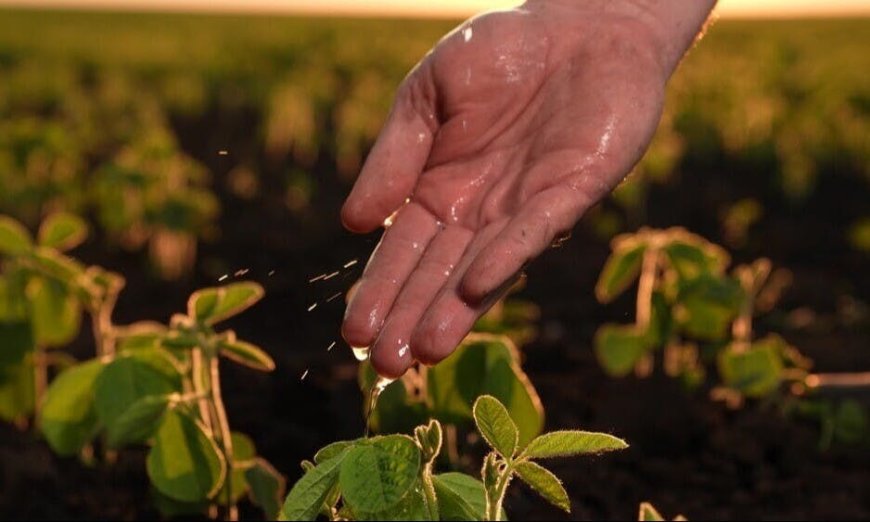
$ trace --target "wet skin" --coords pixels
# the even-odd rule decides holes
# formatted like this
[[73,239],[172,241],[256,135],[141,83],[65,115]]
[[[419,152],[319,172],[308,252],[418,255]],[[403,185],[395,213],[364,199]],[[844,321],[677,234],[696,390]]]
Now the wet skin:
[[415,360],[431,365],[447,357],[522,269],[622,180],[646,150],[660,117],[665,83],[678,59],[662,45],[661,36],[644,16],[606,8],[595,2],[535,1],[513,10],[487,14],[474,18],[447,35],[417,66],[398,89],[394,107],[342,211],[342,222],[352,231],[369,232],[383,226],[388,216],[392,222],[375,250],[350,301],[341,332],[352,346],[370,346],[373,368],[386,377],[400,377]]

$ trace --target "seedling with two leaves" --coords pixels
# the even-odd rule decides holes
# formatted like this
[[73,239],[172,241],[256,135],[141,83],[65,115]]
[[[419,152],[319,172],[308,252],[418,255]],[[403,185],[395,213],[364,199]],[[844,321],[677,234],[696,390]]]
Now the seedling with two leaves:
[[480,480],[462,473],[435,474],[434,465],[443,443],[443,432],[440,422],[433,420],[416,428],[413,436],[389,435],[333,443],[321,449],[311,462],[302,462],[305,473],[288,494],[281,512],[282,520],[313,520],[320,515],[334,520],[505,520],[503,500],[511,480],[516,476],[549,502],[566,511],[570,511],[570,501],[559,479],[535,461],[542,459],[600,453],[628,447],[624,441],[608,434],[578,431],[558,431],[534,437],[527,443],[520,443],[520,430],[503,404],[491,395],[478,397],[473,406],[474,422],[480,434],[493,450],[484,459]]
[[174,507],[194,512],[209,510],[214,517],[221,505],[225,519],[237,518],[237,502],[247,494],[271,518],[277,514],[285,480],[268,462],[257,456],[253,442],[245,435],[231,431],[222,399],[218,357],[223,356],[261,371],[271,371],[275,364],[266,353],[251,343],[238,339],[232,330],[216,331],[214,325],[247,309],[263,296],[263,288],[254,283],[236,283],[221,287],[199,290],[189,298],[187,313],[173,316],[168,328],[154,323],[140,323],[115,329],[116,350],[112,355],[90,360],[63,372],[49,388],[42,414],[43,433],[54,450],[63,455],[72,455],[80,451],[100,433],[105,434],[105,443],[111,448],[148,443],[147,471],[153,485],[160,494],[182,504]]

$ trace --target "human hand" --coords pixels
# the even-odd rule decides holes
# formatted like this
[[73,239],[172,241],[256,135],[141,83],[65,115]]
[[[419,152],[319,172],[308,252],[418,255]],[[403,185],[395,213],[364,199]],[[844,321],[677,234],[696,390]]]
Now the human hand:
[[349,303],[341,331],[352,346],[371,346],[371,362],[378,373],[392,378],[402,375],[415,360],[432,365],[450,354],[484,312],[496,301],[528,262],[547,248],[558,234],[571,229],[586,210],[610,192],[640,159],[654,132],[661,113],[665,83],[698,27],[667,30],[649,3],[713,4],[696,0],[659,0],[587,1],[532,0],[517,9],[486,14],[466,22],[443,39],[408,76],[398,90],[394,107],[342,211],[342,221],[354,232],[371,232],[393,216]]

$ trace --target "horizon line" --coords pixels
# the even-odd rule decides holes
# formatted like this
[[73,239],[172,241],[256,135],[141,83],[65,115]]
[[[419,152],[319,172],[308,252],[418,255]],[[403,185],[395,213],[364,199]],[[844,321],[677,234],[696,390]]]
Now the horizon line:
[[[276,4],[274,0],[256,0],[245,3],[229,2],[219,5],[212,2],[202,3],[195,1],[155,0],[131,0],[121,3],[111,0],[0,0],[0,8],[47,11],[110,12],[143,12],[189,14],[262,15],[311,16],[361,18],[435,18],[448,19],[465,18],[489,9],[470,9],[457,6],[447,7],[421,6],[411,1],[406,5],[388,7],[368,4],[350,6],[346,4],[313,6],[309,3],[301,4]],[[815,5],[789,11],[773,8],[758,7],[747,9],[732,7],[722,7],[725,2],[721,2],[712,15],[722,19],[788,19],[870,17],[870,6],[847,6]],[[518,2],[501,2],[506,4]]]

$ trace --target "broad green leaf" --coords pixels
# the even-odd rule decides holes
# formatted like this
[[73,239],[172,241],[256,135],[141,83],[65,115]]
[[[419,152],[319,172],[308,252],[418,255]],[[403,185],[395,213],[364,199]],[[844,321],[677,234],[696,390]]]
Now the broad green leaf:
[[312,521],[317,517],[325,500],[333,486],[338,482],[340,469],[349,452],[343,452],[335,457],[324,461],[303,475],[294,485],[285,500],[280,515],[279,520],[306,521]]
[[339,483],[344,500],[354,512],[367,513],[375,513],[385,511],[399,503],[412,487],[417,479],[421,465],[421,457],[419,448],[411,438],[400,434],[375,438],[358,444],[348,450],[343,460],[339,477]]
[[62,252],[74,248],[82,243],[86,239],[88,232],[88,227],[85,221],[79,217],[75,215],[63,212],[57,212],[47,217],[42,223],[38,232],[38,243],[42,246],[52,248]]
[[39,246],[34,250],[33,261],[37,269],[42,273],[47,276],[67,284],[73,284],[85,271],[84,265],[72,258],[59,253],[53,249]]
[[870,440],[867,435],[870,435],[870,418],[868,418],[868,413],[861,403],[853,399],[847,399],[839,404],[834,415],[833,420],[834,437],[839,441],[848,444],[855,444],[859,443],[863,440]]
[[27,253],[33,246],[32,237],[25,227],[11,217],[0,215],[0,254],[15,256],[21,255]]
[[148,474],[154,486],[162,493],[176,500],[184,502],[194,502],[213,497],[219,490],[226,474],[226,464],[216,445],[206,433],[201,425],[192,418],[176,410],[169,410],[165,414],[155,436],[154,445],[148,453],[146,464]]
[[646,353],[648,349],[647,337],[644,332],[640,332],[635,325],[625,325],[605,324],[598,329],[595,336],[595,349],[596,355],[605,372],[612,376],[619,377],[625,376],[632,371],[637,363]]
[[80,451],[93,437],[97,430],[98,421],[94,405],[95,382],[105,366],[99,360],[91,360],[62,372],[52,383],[47,390],[41,412],[40,423],[46,440],[55,452],[64,456],[73,455]]
[[275,364],[272,358],[260,348],[253,344],[244,341],[236,340],[231,341],[224,341],[220,343],[220,354],[236,362],[255,369],[268,372],[274,370]]
[[168,520],[189,519],[194,518],[198,520],[207,518],[207,513],[209,506],[209,502],[205,500],[194,502],[181,502],[165,495],[151,485],[149,489],[152,504],[160,514],[163,520]]
[[359,520],[398,521],[422,521],[431,520],[427,511],[422,487],[419,478],[408,492],[398,503],[387,510],[375,513],[370,513],[353,511],[354,519]]
[[253,466],[245,469],[245,478],[250,488],[250,496],[253,503],[262,509],[267,520],[275,520],[278,516],[281,509],[281,499],[286,488],[286,482],[283,476],[269,463],[261,458],[255,458]]
[[19,364],[0,368],[0,419],[12,422],[17,421],[30,415],[34,409],[34,374],[31,359],[31,353],[27,353],[24,359]]
[[595,288],[595,294],[599,301],[603,303],[609,302],[628,288],[640,274],[644,254],[648,248],[646,242],[633,241],[620,248],[615,249],[605,263]]
[[34,341],[30,322],[23,320],[8,321],[0,319],[0,382],[2,382],[4,369],[11,366],[16,366],[24,364],[25,356],[32,351],[34,347]]
[[739,312],[745,296],[739,284],[734,280],[725,276],[717,277],[704,275],[697,278],[684,282],[680,285],[676,317],[682,328],[688,335],[698,339],[714,341],[723,339],[727,337],[732,322]]
[[220,287],[207,288],[193,293],[188,302],[188,315],[205,324],[211,325],[240,313],[254,304],[264,296],[264,290],[261,285],[251,282],[239,282]]
[[169,405],[176,399],[178,395],[148,395],[137,400],[119,415],[107,430],[107,444],[111,447],[119,447],[126,444],[144,441],[154,433]]
[[518,463],[513,467],[519,478],[550,503],[566,512],[570,513],[571,504],[568,495],[559,479],[551,472],[545,468],[531,461],[523,461]]
[[538,395],[520,366],[516,349],[506,336],[470,335],[451,356],[429,370],[427,374],[427,396],[436,419],[446,424],[466,424],[472,421],[472,408],[475,401],[480,395],[491,395],[500,401],[507,409],[519,432],[519,445],[526,444],[543,430],[544,414]]
[[694,278],[704,274],[721,274],[730,262],[730,257],[725,250],[701,237],[681,229],[670,229],[663,233],[670,236],[667,243],[663,249],[670,264],[681,278],[685,280]]
[[[107,430],[108,438],[114,445],[141,442],[152,435],[157,428],[161,416],[155,410],[164,399],[168,405],[167,397],[178,390],[175,384],[162,372],[135,357],[120,357],[107,365],[96,381],[96,411],[99,419]],[[118,420],[136,404],[143,399],[152,396],[163,397],[163,399],[141,405],[138,414],[143,415],[142,422],[150,418],[151,424],[141,426],[133,431],[127,424],[117,426]]]
[[114,331],[116,338],[116,350],[120,353],[127,351],[146,350],[151,349],[159,345],[161,339],[166,335],[167,331],[166,327],[158,323],[149,321],[141,321],[127,326],[119,327],[115,327]]
[[774,391],[779,387],[782,377],[783,365],[780,348],[774,340],[766,339],[755,343],[747,351],[741,352],[729,347],[719,353],[718,364],[720,375],[724,384],[739,391],[749,397],[762,397]]
[[316,465],[336,457],[349,448],[355,445],[363,439],[359,439],[352,441],[340,441],[334,442],[320,449],[315,455],[313,459]]
[[[486,496],[483,483],[477,479],[462,473],[452,472],[434,476],[433,481],[436,491],[441,519],[446,521],[483,520],[485,516],[486,506]],[[501,520],[506,520],[506,516],[502,513]]]
[[40,346],[49,347],[61,346],[70,343],[78,334],[81,321],[81,307],[77,299],[69,293],[67,286],[55,280],[41,277],[34,277],[28,283],[26,293],[31,304],[33,328],[36,341]]
[[570,430],[564,430],[547,433],[536,438],[529,445],[522,453],[522,458],[537,459],[574,456],[588,454],[596,454],[604,452],[623,449],[628,447],[627,443],[621,439],[604,433]]
[[473,414],[478,430],[490,446],[497,451],[504,457],[508,459],[512,458],[517,449],[518,441],[518,430],[504,406],[496,399],[485,394],[477,399],[473,408]]
[[666,519],[649,503],[645,502],[640,503],[638,519],[641,522],[662,522]]

